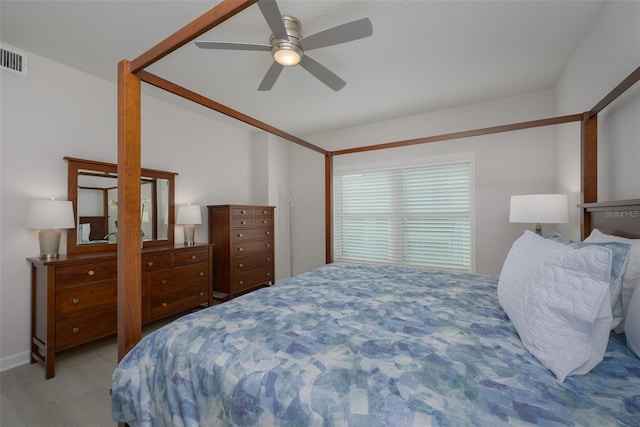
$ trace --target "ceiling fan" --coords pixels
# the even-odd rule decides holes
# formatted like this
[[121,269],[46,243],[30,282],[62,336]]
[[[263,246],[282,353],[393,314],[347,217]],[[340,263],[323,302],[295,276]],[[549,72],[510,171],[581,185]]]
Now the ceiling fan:
[[300,22],[294,17],[287,15],[281,15],[279,8],[275,0],[261,0],[257,3],[260,10],[272,32],[268,45],[244,43],[205,41],[201,40],[195,41],[197,47],[209,49],[244,50],[255,51],[271,51],[274,61],[264,77],[258,88],[259,91],[267,91],[271,89],[285,66],[299,65],[336,92],[345,86],[346,82],[324,66],[306,55],[306,51],[339,44],[367,37],[373,34],[372,24],[368,18],[364,18],[346,23],[314,34],[306,37],[302,37]]

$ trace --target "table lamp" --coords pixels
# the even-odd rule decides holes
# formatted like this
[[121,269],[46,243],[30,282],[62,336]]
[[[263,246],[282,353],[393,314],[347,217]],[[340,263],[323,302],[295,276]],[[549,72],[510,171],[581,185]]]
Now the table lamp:
[[27,227],[31,229],[39,229],[40,258],[53,259],[59,257],[59,249],[61,229],[69,229],[75,227],[75,223],[72,202],[51,199],[47,200],[32,200],[29,206],[27,218]]
[[566,194],[532,194],[530,195],[517,195],[511,196],[509,221],[513,223],[535,223],[535,232],[542,236],[542,223],[555,224],[568,222],[568,202]]
[[194,245],[195,228],[195,224],[201,224],[201,213],[199,205],[192,205],[182,205],[178,206],[176,224],[183,225],[184,235],[184,241],[185,245],[190,246]]

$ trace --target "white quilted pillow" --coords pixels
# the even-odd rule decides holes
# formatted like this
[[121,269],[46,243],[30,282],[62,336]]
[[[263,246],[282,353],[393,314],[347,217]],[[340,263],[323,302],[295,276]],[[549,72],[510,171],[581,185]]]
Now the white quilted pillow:
[[[624,319],[628,314],[631,298],[635,288],[640,288],[640,239],[630,239],[606,234],[595,228],[585,240],[585,242],[597,242],[595,243],[612,242],[625,243],[631,245],[628,257],[627,267],[622,279],[621,302]],[[616,332],[624,332],[624,321],[621,327],[617,328]]]
[[606,350],[612,318],[609,283],[612,259],[611,251],[605,247],[591,246],[576,249],[541,237],[529,231],[525,233],[514,243],[503,266],[498,283],[498,295],[500,303],[514,325],[526,349],[548,369],[554,373],[560,383],[569,375],[585,374],[595,367],[602,359]]

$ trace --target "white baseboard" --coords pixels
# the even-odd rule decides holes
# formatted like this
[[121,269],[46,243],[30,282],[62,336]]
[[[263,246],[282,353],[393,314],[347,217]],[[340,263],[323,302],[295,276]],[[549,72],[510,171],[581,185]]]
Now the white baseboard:
[[0,360],[0,372],[4,371],[26,364],[30,363],[30,354],[29,350],[24,352],[2,358]]

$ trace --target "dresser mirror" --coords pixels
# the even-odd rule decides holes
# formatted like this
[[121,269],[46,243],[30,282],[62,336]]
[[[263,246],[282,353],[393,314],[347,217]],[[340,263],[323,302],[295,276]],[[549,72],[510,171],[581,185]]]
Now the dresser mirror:
[[[76,228],[69,230],[67,237],[67,254],[88,253],[115,250],[118,231],[117,222],[118,209],[117,164],[65,157],[68,163],[68,199],[72,202],[74,209]],[[176,173],[142,168],[141,173],[141,201],[140,216],[143,246],[174,245],[174,186]]]

